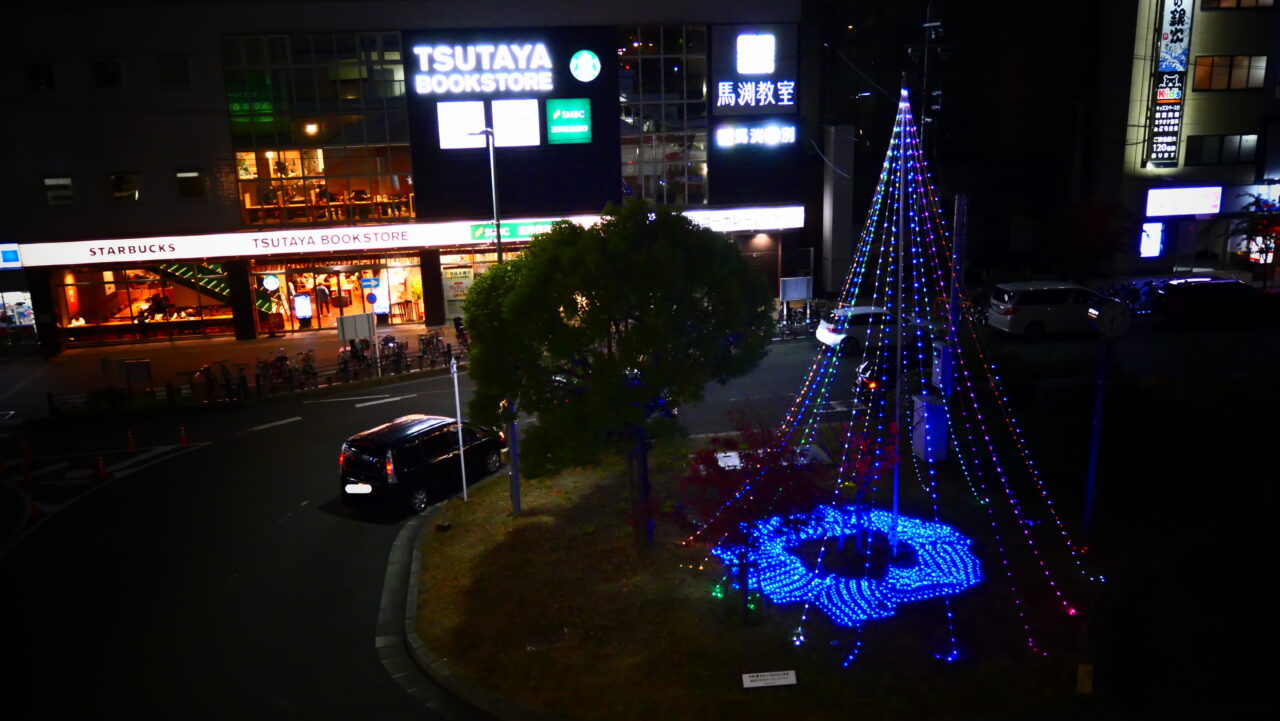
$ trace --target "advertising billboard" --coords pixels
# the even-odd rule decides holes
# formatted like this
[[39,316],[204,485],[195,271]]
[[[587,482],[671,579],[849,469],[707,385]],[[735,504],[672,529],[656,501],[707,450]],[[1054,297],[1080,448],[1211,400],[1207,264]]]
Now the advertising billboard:
[[411,127],[416,211],[420,219],[435,220],[485,217],[492,212],[487,130],[492,129],[500,212],[512,216],[546,216],[600,212],[606,203],[621,201],[618,82],[616,64],[604,64],[616,55],[614,27],[565,27],[437,30],[405,32],[405,75]]
[[712,200],[717,203],[741,203],[799,201],[802,185],[799,148],[803,142],[798,103],[800,98],[797,25],[791,24],[712,25],[710,35],[707,98],[710,119],[708,157],[715,179],[712,185]]
[[1178,167],[1182,117],[1184,110],[1194,0],[1161,0],[1162,13],[1157,21],[1158,41],[1158,60],[1152,83],[1152,92],[1148,133],[1147,163],[1154,168]]

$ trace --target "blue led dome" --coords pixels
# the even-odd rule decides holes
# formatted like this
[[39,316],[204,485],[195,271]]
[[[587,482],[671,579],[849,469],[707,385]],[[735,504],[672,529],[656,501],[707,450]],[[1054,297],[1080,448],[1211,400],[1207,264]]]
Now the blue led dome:
[[[814,602],[838,625],[852,627],[867,620],[891,617],[901,604],[958,593],[982,580],[980,564],[969,548],[970,540],[945,524],[910,518],[875,509],[822,506],[807,514],[777,516],[742,525],[749,535],[748,546],[720,545],[711,550],[728,566],[738,566],[745,560],[749,567],[748,582],[751,588],[760,590],[772,603]],[[808,567],[790,550],[806,542],[833,539],[865,531],[891,534],[896,528],[897,540],[915,552],[915,565],[905,566],[888,565],[882,578],[854,578]]]

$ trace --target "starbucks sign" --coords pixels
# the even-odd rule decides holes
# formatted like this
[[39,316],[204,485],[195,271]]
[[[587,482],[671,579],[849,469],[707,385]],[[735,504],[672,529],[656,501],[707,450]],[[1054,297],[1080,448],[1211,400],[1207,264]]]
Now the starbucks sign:
[[583,49],[576,52],[570,59],[570,71],[573,77],[579,81],[584,83],[592,81],[598,76],[601,69],[601,63],[597,55],[590,50]]

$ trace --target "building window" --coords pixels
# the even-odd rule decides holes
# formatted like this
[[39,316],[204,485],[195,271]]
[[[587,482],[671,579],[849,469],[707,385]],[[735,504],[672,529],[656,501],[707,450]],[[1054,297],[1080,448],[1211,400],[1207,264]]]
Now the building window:
[[1186,165],[1209,165],[1254,162],[1257,139],[1257,134],[1239,135],[1195,135],[1187,137]]
[[182,200],[198,200],[206,197],[206,185],[204,175],[199,171],[177,171],[175,176],[178,198]]
[[1245,55],[1227,56],[1197,56],[1195,65],[1194,90],[1237,90],[1260,89],[1264,87],[1267,59],[1265,55],[1249,56]]
[[244,224],[251,225],[332,223],[409,217],[413,212],[413,190],[408,142],[408,121],[400,35],[393,32],[305,33],[263,36],[230,36],[222,39],[222,58]]
[[117,173],[108,175],[111,197],[114,202],[125,203],[137,202],[140,198],[139,187],[139,176],[134,173]]
[[92,65],[93,81],[95,88],[117,88],[123,86],[123,64],[120,60],[110,59],[94,60]]
[[43,181],[47,206],[70,205],[73,201],[72,184],[72,178],[68,177],[45,177]]
[[707,67],[705,26],[622,26],[618,33],[618,64],[622,138],[623,192],[657,203],[683,206],[706,204],[706,152],[707,134],[706,87]]
[[1261,8],[1268,8],[1273,6],[1273,0],[1201,0],[1201,9],[1207,10],[1222,9],[1238,9]]
[[172,87],[190,87],[190,59],[186,56],[164,56],[159,59],[159,76],[162,84]]
[[263,312],[256,314],[261,332],[280,331],[301,331],[337,327],[339,318],[349,314],[372,313],[378,316],[379,325],[420,324],[423,319],[423,283],[417,255],[382,257],[355,256],[351,257],[326,256],[322,259],[300,259],[295,262],[255,259],[251,269],[258,309]]
[[29,90],[38,91],[51,91],[55,89],[55,78],[54,67],[51,62],[32,62],[27,64],[27,85]]
[[221,264],[204,261],[174,261],[133,268],[66,268],[55,273],[52,284],[58,324],[68,344],[83,345],[126,340],[169,339],[177,336],[227,334],[233,331],[230,284]]

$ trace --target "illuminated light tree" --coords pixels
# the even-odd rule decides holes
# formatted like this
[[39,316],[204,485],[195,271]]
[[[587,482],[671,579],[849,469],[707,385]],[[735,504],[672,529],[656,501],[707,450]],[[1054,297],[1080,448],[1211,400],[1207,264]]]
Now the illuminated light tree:
[[[787,488],[773,468],[750,473],[683,543],[707,548],[701,568],[715,555],[727,568],[714,594],[746,577],[748,591],[759,592],[785,612],[791,604],[800,615],[791,641],[800,645],[817,609],[837,628],[861,629],[866,622],[886,620],[904,605],[938,598],[950,645],[937,656],[949,662],[959,657],[951,603],[988,575],[1005,583],[1020,633],[1031,651],[1045,653],[1032,630],[1030,606],[1055,608],[1068,617],[1077,614],[1055,569],[1064,564],[1087,579],[1080,551],[1055,507],[969,315],[949,312],[935,301],[955,293],[957,306],[968,301],[962,288],[954,286],[951,245],[913,120],[907,91],[903,89],[886,158],[837,308],[871,306],[887,310],[895,322],[872,327],[861,350],[867,384],[854,389],[836,385],[848,315],[837,313],[819,336],[825,339],[775,437],[780,447],[802,449],[815,442],[828,401],[860,400],[833,455],[834,481],[826,502],[802,513],[786,507]],[[945,501],[959,490],[985,524],[970,519],[964,532],[948,526]],[[970,543],[979,534],[988,553],[986,574]],[[855,556],[863,568],[850,570],[847,539],[864,551]],[[818,549],[802,559],[795,548],[808,544]],[[937,384],[932,369],[935,353],[941,359]],[[857,656],[860,638],[844,661],[847,666]],[[743,508],[750,508],[756,517],[743,521]]]

